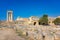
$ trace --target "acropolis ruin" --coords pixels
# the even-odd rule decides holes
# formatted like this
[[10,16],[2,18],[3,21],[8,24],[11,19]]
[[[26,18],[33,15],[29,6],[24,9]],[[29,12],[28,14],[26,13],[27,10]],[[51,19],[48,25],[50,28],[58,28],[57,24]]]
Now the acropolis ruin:
[[[18,34],[20,34],[18,35],[22,38],[19,40],[60,40],[60,26],[58,25],[54,25],[54,23],[52,21],[56,18],[48,17],[49,22],[48,20],[49,25],[39,25],[38,23],[39,17],[33,16],[32,16],[28,18],[23,18],[19,16],[15,19],[17,20],[12,19],[15,17],[13,16],[14,14],[13,15],[14,12],[10,10],[11,11],[7,11],[7,20],[6,21],[2,21],[0,24],[0,31],[3,30],[4,31],[8,31],[7,33],[10,33],[8,32],[10,31],[11,34],[12,32],[12,36],[14,34],[16,36],[14,33],[16,32]],[[0,39],[3,40],[6,40],[1,37]],[[13,40],[10,36],[8,39],[11,38]],[[19,38],[15,40],[17,40],[20,38],[16,37],[17,38]],[[12,30],[13,28],[13,31],[11,31],[10,30]],[[36,25],[33,24],[36,23]],[[58,16],[59,17],[60,19],[60,16]],[[15,38],[14,35],[13,37]],[[14,30],[15,32],[13,32]],[[4,28],[5,28],[5,29],[4,30]],[[5,35],[4,34],[4,36],[5,36]],[[6,33],[5,33],[5,34],[6,34]]]

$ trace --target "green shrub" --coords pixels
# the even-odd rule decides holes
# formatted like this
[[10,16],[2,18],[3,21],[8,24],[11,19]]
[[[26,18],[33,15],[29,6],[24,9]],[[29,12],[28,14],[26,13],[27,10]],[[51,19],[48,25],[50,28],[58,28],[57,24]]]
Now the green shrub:
[[48,15],[42,15],[44,16],[40,18],[38,22],[39,22],[39,26],[40,24],[43,25],[48,25]]
[[60,25],[60,18],[57,18],[52,22],[56,25]]

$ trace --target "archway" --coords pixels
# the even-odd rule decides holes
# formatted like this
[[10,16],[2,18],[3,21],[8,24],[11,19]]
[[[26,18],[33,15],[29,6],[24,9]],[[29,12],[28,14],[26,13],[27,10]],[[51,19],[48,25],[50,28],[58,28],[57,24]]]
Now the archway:
[[39,25],[42,25],[40,24],[42,23],[38,22]]
[[36,22],[34,22],[34,25],[36,25]]

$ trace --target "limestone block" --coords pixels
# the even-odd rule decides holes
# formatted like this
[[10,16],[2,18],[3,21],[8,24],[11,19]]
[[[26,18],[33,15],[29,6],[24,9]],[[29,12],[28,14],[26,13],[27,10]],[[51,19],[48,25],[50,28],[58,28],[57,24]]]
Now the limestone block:
[[41,35],[37,35],[36,38],[36,40],[43,40],[43,36]]
[[54,35],[48,34],[47,36],[46,34],[44,39],[47,40],[54,40]]
[[23,35],[26,35],[26,32],[23,32]]

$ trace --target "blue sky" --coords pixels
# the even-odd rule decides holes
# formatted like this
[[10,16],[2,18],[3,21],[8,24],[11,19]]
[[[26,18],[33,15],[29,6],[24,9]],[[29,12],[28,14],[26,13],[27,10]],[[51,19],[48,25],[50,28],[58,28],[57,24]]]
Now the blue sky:
[[13,10],[14,18],[15,19],[19,16],[24,18],[25,16],[27,18],[31,16],[36,16],[40,17],[44,14],[47,14],[52,17],[55,17],[60,15],[60,0],[0,0],[0,20],[6,20],[6,14],[7,10]]

